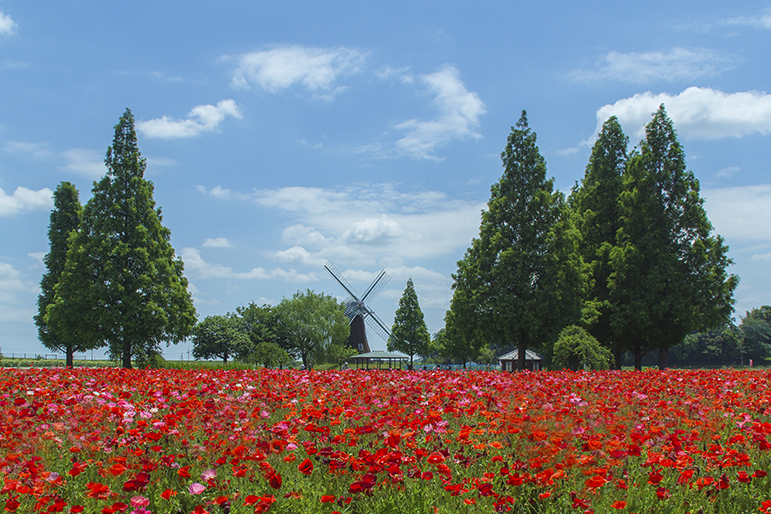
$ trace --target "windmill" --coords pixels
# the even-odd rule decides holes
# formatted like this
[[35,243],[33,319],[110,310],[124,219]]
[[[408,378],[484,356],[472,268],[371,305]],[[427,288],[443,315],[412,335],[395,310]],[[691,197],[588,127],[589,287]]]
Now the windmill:
[[383,269],[379,272],[374,280],[366,290],[363,295],[359,296],[341,273],[332,262],[328,261],[324,267],[330,274],[342,287],[349,296],[345,301],[345,314],[349,317],[351,328],[351,334],[349,338],[349,346],[361,353],[366,353],[370,351],[366,336],[365,322],[387,342],[390,336],[390,330],[384,323],[365,302],[379,293],[390,279],[389,275]]

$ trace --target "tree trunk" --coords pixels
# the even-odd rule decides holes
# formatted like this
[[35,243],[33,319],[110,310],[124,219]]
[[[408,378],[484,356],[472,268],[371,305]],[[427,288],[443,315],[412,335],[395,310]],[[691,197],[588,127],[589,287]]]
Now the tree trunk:
[[521,371],[525,370],[526,364],[526,344],[520,340],[518,343],[518,354],[517,367],[517,371]]
[[642,345],[639,343],[635,343],[634,348],[634,366],[637,371],[642,371]]
[[122,360],[122,367],[126,369],[132,369],[132,363],[131,359],[132,351],[131,353],[132,346],[130,341],[125,341],[124,339],[123,343]]
[[74,366],[74,351],[73,347],[69,346],[68,346],[65,351],[66,355],[66,367],[69,368],[73,368]]
[[614,360],[612,367],[612,369],[616,370],[620,370],[622,365],[622,361],[624,352],[620,345],[614,345],[612,348],[612,353]]
[[660,348],[659,350],[659,354],[658,365],[659,370],[663,370],[666,369],[667,365],[668,349],[664,348]]

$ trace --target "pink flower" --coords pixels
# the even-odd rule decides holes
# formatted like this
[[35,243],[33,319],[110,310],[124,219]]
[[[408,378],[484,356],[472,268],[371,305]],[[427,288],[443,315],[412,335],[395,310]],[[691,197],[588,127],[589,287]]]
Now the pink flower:
[[195,495],[201,494],[206,488],[205,486],[197,482],[191,484],[188,489],[190,493],[190,494]]
[[137,495],[138,496],[133,496],[130,501],[131,505],[134,507],[145,507],[149,506],[150,503],[149,498]]
[[216,476],[216,472],[215,470],[211,468],[207,468],[202,472],[201,477],[204,481],[208,481],[214,479]]

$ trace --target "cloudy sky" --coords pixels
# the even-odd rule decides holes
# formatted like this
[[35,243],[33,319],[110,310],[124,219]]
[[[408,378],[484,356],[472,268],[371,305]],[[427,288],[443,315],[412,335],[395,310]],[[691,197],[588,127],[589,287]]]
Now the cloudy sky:
[[[767,2],[425,2],[151,2],[45,2],[0,0],[0,347],[3,353],[47,353],[37,341],[33,320],[45,253],[52,192],[65,179],[77,185],[84,203],[91,195],[92,183],[104,174],[103,160],[116,123],[127,106],[135,113],[141,150],[177,254],[183,257],[199,317],[224,313],[251,302],[272,304],[308,288],[343,298],[343,292],[322,268],[331,259],[360,293],[381,268],[392,278],[370,305],[389,325],[408,278],[412,277],[431,333],[440,330],[451,295],[452,274],[479,227],[479,215],[502,171],[500,158],[508,133],[524,108],[557,187],[565,191],[582,178],[595,132],[610,115],[617,115],[634,146],[658,104],[665,103],[685,149],[688,165],[700,181],[710,221],[731,247],[732,271],[742,278],[736,294],[737,320],[747,310],[771,302],[771,85],[771,5]],[[190,347],[183,345],[167,349],[167,357],[177,358]],[[369,341],[376,350],[386,346],[373,332]]]

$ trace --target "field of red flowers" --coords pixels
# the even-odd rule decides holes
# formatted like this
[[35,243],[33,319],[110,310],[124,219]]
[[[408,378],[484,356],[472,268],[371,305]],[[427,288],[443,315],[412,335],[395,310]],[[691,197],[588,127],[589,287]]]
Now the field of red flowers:
[[771,512],[771,456],[771,373],[763,371],[572,372],[519,373],[430,371],[204,371],[85,369],[9,370],[0,370],[0,507],[8,512],[161,513],[282,513],[593,512],[646,513]]

